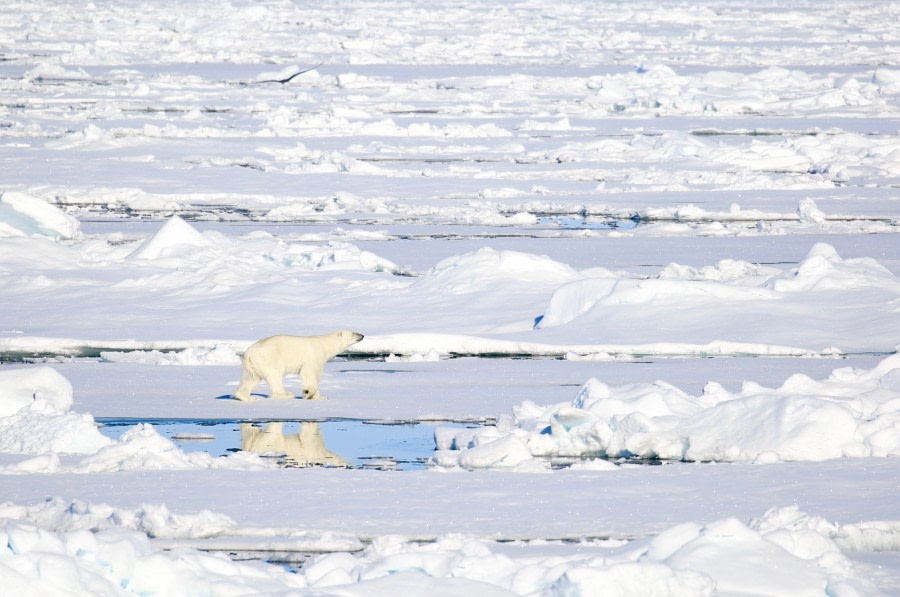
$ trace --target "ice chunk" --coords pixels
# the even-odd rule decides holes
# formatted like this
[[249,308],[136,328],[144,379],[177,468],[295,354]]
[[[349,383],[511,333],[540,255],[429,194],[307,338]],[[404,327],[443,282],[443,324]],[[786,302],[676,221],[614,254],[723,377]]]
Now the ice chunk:
[[40,401],[45,403],[44,412],[65,413],[71,408],[73,401],[73,389],[71,384],[66,378],[51,367],[31,368],[17,369],[0,372],[0,417],[13,415],[23,408],[32,406],[35,402]]
[[833,246],[823,243],[816,243],[810,250],[807,255],[795,270],[773,279],[769,284],[776,292],[799,292],[833,290],[846,290],[869,287],[886,287],[900,292],[900,280],[889,270],[873,259],[868,258],[842,259]]
[[44,236],[56,239],[81,239],[80,223],[77,219],[67,214],[57,207],[42,200],[23,193],[6,191],[0,195],[0,236]]
[[800,222],[810,224],[821,224],[825,222],[826,218],[825,213],[819,210],[814,200],[809,198],[805,198],[799,202],[797,212]]
[[900,70],[891,69],[880,67],[875,70],[872,78],[872,82],[882,88],[883,91],[887,91],[893,93],[900,93]]
[[465,468],[511,468],[532,459],[531,451],[520,439],[513,434],[509,434],[499,439],[487,443],[481,444],[466,451],[460,456],[459,465]]

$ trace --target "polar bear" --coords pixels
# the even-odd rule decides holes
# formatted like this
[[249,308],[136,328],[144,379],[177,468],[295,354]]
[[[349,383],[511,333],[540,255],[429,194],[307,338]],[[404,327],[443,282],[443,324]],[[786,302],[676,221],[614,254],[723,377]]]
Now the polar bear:
[[271,398],[294,398],[293,394],[286,392],[283,385],[284,374],[299,374],[303,388],[303,397],[309,399],[326,399],[318,393],[319,381],[327,361],[348,347],[362,340],[364,336],[353,331],[343,330],[323,335],[313,336],[276,335],[258,341],[250,346],[245,353],[243,359],[240,385],[233,395],[235,399],[244,401],[253,400],[249,392],[263,379],[269,386]]

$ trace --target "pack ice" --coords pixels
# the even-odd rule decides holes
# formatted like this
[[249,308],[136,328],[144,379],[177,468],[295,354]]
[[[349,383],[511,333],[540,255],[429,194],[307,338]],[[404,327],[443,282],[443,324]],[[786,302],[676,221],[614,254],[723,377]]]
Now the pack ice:
[[[748,381],[738,393],[731,393],[717,383],[708,383],[700,396],[690,395],[663,381],[612,387],[595,378],[586,381],[572,402],[543,407],[531,402],[521,404],[495,426],[462,432],[444,427],[436,432],[437,449],[432,462],[441,467],[534,469],[547,465],[542,462],[559,457],[580,459],[634,457],[649,459],[737,462],[819,461],[833,458],[900,455],[900,355],[892,355],[872,369],[839,368],[821,382],[800,374],[792,375],[780,388],[766,388]],[[614,468],[599,461],[595,467]]]
[[[652,538],[630,541],[609,541],[583,545],[581,555],[558,555],[553,543],[511,546],[457,534],[426,543],[408,541],[398,536],[379,537],[364,549],[346,544],[357,553],[335,553],[316,557],[295,574],[275,565],[232,561],[225,556],[182,547],[161,551],[154,546],[168,538],[209,537],[236,531],[233,520],[207,512],[180,516],[163,507],[145,506],[135,511],[57,500],[31,507],[0,504],[0,565],[7,590],[23,595],[48,588],[87,594],[231,595],[245,593],[331,595],[365,595],[427,591],[442,595],[591,595],[601,586],[604,594],[696,595],[701,596],[744,594],[751,586],[754,593],[785,597],[829,595],[875,595],[874,585],[856,575],[852,563],[840,552],[840,545],[864,538],[891,537],[896,528],[840,526],[790,507],[772,510],[746,524],[733,519],[675,526]],[[319,545],[338,545],[341,539],[322,537]],[[316,538],[300,535],[286,539],[304,543]],[[256,540],[272,546],[272,535]],[[253,543],[252,530],[243,535]]]
[[[900,13],[896,2],[823,0],[766,3],[731,0],[588,2],[583,0],[259,2],[6,0],[0,10],[0,357],[0,406],[0,593],[20,595],[642,595],[869,596],[900,593],[900,446],[898,187],[900,183]],[[138,423],[114,442],[96,424],[107,417],[137,418],[150,411],[161,417],[198,416],[230,420],[302,420],[367,414],[383,424],[460,417],[497,425],[439,430],[428,468],[400,473],[353,469],[281,470],[248,453],[185,452],[151,425]],[[257,401],[250,405],[222,399],[238,376],[241,350],[257,339],[276,333],[314,334],[349,328],[365,333],[363,362],[332,361],[325,370],[336,390],[329,403]]]

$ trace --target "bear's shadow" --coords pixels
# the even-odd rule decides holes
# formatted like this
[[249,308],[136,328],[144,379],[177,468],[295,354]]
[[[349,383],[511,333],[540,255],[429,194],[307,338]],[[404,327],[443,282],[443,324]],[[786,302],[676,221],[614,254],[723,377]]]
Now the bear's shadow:
[[[216,397],[215,400],[232,400],[237,401],[233,394],[225,394]],[[251,396],[253,399],[252,401],[260,400],[261,399],[268,398],[270,397],[266,394],[252,393]]]

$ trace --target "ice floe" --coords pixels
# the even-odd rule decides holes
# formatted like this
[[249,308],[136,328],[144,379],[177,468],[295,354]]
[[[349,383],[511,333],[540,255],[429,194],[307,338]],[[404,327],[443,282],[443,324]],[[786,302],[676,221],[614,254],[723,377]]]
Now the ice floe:
[[[33,456],[0,468],[0,474],[23,474],[73,472],[84,474],[128,470],[137,468],[174,470],[196,468],[239,468],[262,469],[270,466],[253,454],[241,453],[228,458],[215,458],[206,453],[186,454],[171,441],[158,434],[151,425],[136,425],[115,442],[100,433],[91,414],[72,412],[72,387],[68,380],[52,368],[43,367],[36,369],[17,369],[0,371],[0,453]],[[68,455],[80,455],[73,465],[59,457]]]
[[437,450],[431,461],[438,467],[501,468],[531,471],[539,469],[537,458],[544,462],[561,457],[580,459],[634,457],[648,459],[736,462],[820,461],[832,458],[900,455],[900,375],[900,357],[894,354],[870,370],[838,368],[826,379],[818,381],[797,373],[778,388],[768,388],[746,381],[740,391],[733,393],[711,381],[700,395],[691,395],[667,383],[659,382],[612,387],[595,378],[583,385],[572,402],[543,407],[531,402],[522,404],[492,427],[462,431],[447,429],[436,430]]

